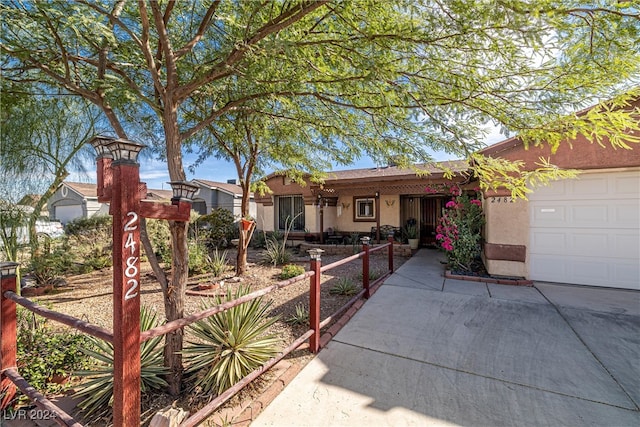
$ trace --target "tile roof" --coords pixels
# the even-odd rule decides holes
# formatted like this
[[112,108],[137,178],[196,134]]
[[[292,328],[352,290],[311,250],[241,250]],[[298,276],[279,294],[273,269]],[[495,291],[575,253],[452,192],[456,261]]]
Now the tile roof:
[[[394,166],[388,166],[386,167],[381,167],[361,169],[356,169],[337,171],[331,171],[327,172],[326,182],[345,180],[376,179],[390,179],[406,177],[416,177],[416,170],[408,168],[401,168]],[[424,171],[430,174],[439,174],[444,172],[447,168],[455,172],[460,172],[468,169],[468,162],[465,160],[454,160],[450,161],[445,161],[434,164],[425,164],[415,165],[417,169]]]
[[66,181],[61,184],[67,186],[78,193],[86,197],[97,197],[97,184],[86,183],[68,182]]

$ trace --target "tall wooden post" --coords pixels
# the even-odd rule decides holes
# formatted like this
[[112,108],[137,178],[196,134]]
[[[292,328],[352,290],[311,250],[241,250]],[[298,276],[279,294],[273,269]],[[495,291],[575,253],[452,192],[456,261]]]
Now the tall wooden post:
[[389,245],[388,250],[388,270],[391,272],[395,271],[394,270],[394,247],[393,243],[394,241],[394,237],[392,233],[391,232],[388,236],[388,241]]
[[[4,293],[8,291],[16,292],[17,288],[17,268],[20,264],[13,262],[4,262],[0,264],[1,295],[0,296],[0,373],[6,369],[17,367],[17,335],[16,304],[12,301],[5,297]],[[4,393],[0,406],[0,410],[3,410],[13,398],[16,392],[16,386],[5,375],[0,375],[0,392]]]
[[138,212],[139,194],[139,165],[134,161],[122,159],[112,161],[113,181],[111,203],[111,212],[113,216],[113,280],[114,302],[113,310],[114,340],[114,394],[113,413],[115,426],[140,426],[140,286],[140,228]]
[[370,296],[369,270],[369,248],[370,238],[366,236],[361,238],[361,240],[363,247],[364,254],[363,259],[363,288],[365,289],[364,298],[368,299]]
[[321,255],[324,251],[321,249],[312,249],[307,252],[309,252],[311,260],[310,270],[316,273],[310,277],[310,292],[309,315],[310,328],[315,332],[309,339],[310,351],[313,353],[318,353],[320,346],[320,296],[321,284],[320,280],[321,276]]

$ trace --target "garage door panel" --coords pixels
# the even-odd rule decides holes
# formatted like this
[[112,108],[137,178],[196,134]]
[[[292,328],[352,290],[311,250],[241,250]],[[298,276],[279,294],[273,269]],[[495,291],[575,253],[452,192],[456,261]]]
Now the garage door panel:
[[566,252],[567,248],[565,233],[562,231],[553,232],[537,231],[532,232],[532,248],[535,247],[537,252],[551,254],[561,254]]
[[555,182],[548,188],[542,191],[535,191],[530,198],[530,226],[529,263],[530,279],[537,280],[636,289],[640,289],[640,173],[636,170],[622,172],[590,173],[581,175],[580,180],[570,180]]

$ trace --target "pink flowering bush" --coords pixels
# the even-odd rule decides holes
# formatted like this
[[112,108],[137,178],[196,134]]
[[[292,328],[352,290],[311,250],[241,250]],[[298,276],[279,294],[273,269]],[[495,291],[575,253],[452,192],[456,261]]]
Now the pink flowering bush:
[[456,270],[471,271],[473,262],[477,259],[481,251],[481,231],[484,224],[484,215],[482,209],[482,204],[477,195],[463,194],[458,187],[450,187],[450,193],[453,197],[451,201],[447,202],[438,226],[436,230],[436,240],[445,251],[450,268]]

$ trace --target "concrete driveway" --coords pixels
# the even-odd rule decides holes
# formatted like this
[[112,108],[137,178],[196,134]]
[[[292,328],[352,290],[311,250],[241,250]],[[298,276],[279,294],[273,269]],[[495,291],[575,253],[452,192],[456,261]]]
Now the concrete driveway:
[[253,422],[251,426],[403,426],[408,425],[535,426],[640,426],[640,292],[543,283],[536,283],[534,287],[519,287],[444,279],[440,255],[434,250],[423,249],[395,272],[326,347]]

